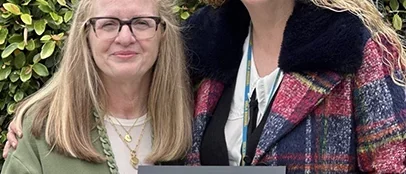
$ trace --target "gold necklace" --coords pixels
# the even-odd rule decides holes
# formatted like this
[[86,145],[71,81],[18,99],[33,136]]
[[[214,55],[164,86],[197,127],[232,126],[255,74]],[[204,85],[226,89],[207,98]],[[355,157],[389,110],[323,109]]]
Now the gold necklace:
[[129,146],[127,141],[125,141],[125,140],[119,132],[116,127],[112,122],[111,118],[109,116],[110,123],[113,127],[116,132],[119,136],[120,138],[126,146],[130,151],[130,162],[132,166],[136,169],[138,169],[139,160],[137,156],[137,151],[143,136],[145,127],[147,122],[147,120],[145,120],[144,124],[143,122],[143,126],[135,148],[133,149]]
[[[128,131],[127,129],[126,129],[119,120],[115,117],[113,117],[119,124],[121,127],[126,133],[125,137],[124,135],[124,140],[128,142],[129,144],[132,140],[132,136],[130,134],[131,130],[135,127],[135,125],[140,117],[136,118],[136,119],[133,124]],[[111,113],[110,115],[112,115]]]

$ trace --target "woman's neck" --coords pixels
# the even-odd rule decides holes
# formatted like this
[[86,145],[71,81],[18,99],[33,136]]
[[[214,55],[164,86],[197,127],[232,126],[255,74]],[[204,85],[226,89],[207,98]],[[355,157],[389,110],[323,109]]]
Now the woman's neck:
[[278,64],[279,55],[283,39],[284,31],[288,20],[293,11],[295,3],[295,0],[258,0],[254,2],[250,2],[253,0],[242,0],[248,11],[249,12],[252,24],[253,50],[254,58],[257,71],[259,76],[263,77],[269,74],[274,71]]
[[150,87],[151,79],[151,74],[148,74],[141,78],[131,81],[128,80],[124,81],[120,81],[113,79],[104,78],[103,80],[105,88],[107,92],[107,110],[110,115],[114,117],[126,119],[131,119],[139,117],[143,115],[147,112],[147,108],[148,96]]
[[253,25],[254,30],[254,34],[261,36],[265,36],[270,34],[273,32],[279,32],[284,30],[286,23],[293,11],[295,3],[295,0],[262,0],[259,2],[251,2],[251,0],[242,0],[248,11]]

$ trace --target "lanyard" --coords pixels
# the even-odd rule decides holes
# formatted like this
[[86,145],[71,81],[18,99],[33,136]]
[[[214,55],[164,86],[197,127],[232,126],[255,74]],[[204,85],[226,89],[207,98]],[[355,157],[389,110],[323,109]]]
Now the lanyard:
[[[251,67],[252,53],[252,49],[253,41],[252,43],[253,38],[252,33],[252,26],[251,24],[249,43],[247,54],[246,73],[244,101],[243,124],[242,143],[241,152],[242,156],[241,165],[245,167],[244,157],[246,156],[247,144],[247,139],[249,116],[249,97],[250,87]],[[278,72],[273,85],[271,89],[271,92],[269,97],[267,106],[269,107],[270,102],[279,80],[280,74],[281,72],[278,68]]]

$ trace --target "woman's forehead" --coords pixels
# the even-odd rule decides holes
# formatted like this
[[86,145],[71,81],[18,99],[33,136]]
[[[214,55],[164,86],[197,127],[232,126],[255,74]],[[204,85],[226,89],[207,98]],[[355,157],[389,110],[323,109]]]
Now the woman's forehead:
[[95,5],[94,6],[94,10],[95,16],[112,16],[122,18],[131,18],[135,16],[153,16],[158,14],[158,9],[157,4],[155,0],[94,0]]

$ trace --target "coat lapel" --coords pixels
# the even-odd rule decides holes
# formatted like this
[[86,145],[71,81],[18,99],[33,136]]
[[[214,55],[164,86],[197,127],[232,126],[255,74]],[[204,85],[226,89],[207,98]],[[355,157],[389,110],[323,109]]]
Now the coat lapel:
[[343,76],[337,73],[329,72],[322,72],[320,73],[289,73],[285,74],[281,83],[280,87],[272,105],[271,111],[265,124],[259,143],[258,143],[252,165],[258,164],[263,156],[269,151],[271,147],[275,145],[282,137],[293,129],[320,103],[343,78]]
[[206,128],[205,128],[200,149],[200,157],[202,165],[229,165],[228,153],[225,135],[224,131],[226,123],[227,123],[233,97],[235,85],[236,84],[230,85],[225,86],[221,96],[214,110],[212,118],[210,120],[210,124],[207,124]]
[[201,146],[202,137],[208,122],[212,116],[212,114],[220,98],[224,88],[224,84],[220,82],[215,80],[204,79],[201,83],[196,94],[193,127],[193,143],[191,148],[187,156],[187,165],[200,165],[200,154],[199,150]]

